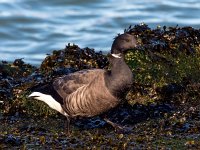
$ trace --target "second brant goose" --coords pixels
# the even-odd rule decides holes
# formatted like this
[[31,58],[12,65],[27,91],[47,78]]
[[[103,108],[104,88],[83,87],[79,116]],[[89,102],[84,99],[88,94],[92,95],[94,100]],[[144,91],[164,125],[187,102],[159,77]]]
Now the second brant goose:
[[[77,117],[75,116],[90,117],[95,116],[103,113],[117,106],[126,95],[132,84],[133,77],[132,72],[128,66],[125,62],[124,57],[125,53],[130,49],[136,47],[136,40],[134,36],[128,33],[124,33],[116,37],[112,45],[111,50],[111,55],[110,62],[111,66],[110,70],[100,69],[93,69],[83,70],[60,77],[54,79],[53,82],[42,86],[29,95],[29,97],[33,97],[35,99],[40,100],[46,103],[50,107],[55,110],[66,116],[67,120],[67,133],[69,133],[69,128],[70,118]],[[109,123],[107,119],[105,120]]]

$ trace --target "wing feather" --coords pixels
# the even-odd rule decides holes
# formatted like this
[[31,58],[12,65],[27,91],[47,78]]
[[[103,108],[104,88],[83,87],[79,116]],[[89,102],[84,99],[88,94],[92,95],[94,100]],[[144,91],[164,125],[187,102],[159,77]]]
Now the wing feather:
[[70,74],[57,78],[54,80],[53,85],[54,88],[63,99],[67,97],[67,96],[75,91],[79,88],[85,85],[91,83],[89,82],[93,81],[96,76],[101,72],[105,72],[105,70],[99,69],[91,69],[89,70],[83,70]]

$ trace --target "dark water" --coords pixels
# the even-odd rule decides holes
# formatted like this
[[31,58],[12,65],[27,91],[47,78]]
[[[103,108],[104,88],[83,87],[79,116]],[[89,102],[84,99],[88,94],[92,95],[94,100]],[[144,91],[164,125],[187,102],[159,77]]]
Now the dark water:
[[0,60],[13,60],[17,58],[25,58],[25,61],[34,64],[39,64],[46,55],[48,53],[55,49],[63,49],[67,43],[73,43],[77,44],[81,47],[87,47],[94,48],[97,50],[109,51],[114,36],[118,33],[122,33],[124,29],[128,27],[130,24],[135,25],[143,22],[148,24],[150,27],[154,28],[158,25],[176,26],[177,24],[181,26],[191,26],[195,28],[200,28],[200,0],[122,0],[120,1],[114,0],[52,0],[48,1],[32,0],[0,0]]

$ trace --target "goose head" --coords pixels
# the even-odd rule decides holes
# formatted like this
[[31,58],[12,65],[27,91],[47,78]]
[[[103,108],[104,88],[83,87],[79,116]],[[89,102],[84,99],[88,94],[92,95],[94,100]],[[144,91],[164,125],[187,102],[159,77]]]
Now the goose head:
[[116,37],[112,45],[111,50],[111,54],[125,54],[128,50],[133,48],[137,46],[137,43],[135,37],[132,35],[127,33],[123,33],[125,34],[122,34]]

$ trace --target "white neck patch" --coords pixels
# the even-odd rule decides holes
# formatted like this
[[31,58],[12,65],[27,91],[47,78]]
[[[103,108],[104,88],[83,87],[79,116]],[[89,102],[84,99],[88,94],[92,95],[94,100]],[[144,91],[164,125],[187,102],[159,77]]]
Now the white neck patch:
[[119,54],[110,54],[114,57],[117,58],[121,58],[121,53],[117,53]]

